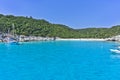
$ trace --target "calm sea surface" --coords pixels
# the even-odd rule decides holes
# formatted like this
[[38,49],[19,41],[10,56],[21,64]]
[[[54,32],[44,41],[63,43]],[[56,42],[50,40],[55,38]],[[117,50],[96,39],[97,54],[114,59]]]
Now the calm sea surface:
[[118,45],[120,45],[119,43],[107,42],[102,42],[84,41],[57,41],[53,42],[35,42],[23,43],[20,45],[6,45],[2,43],[0,43],[0,80],[120,80],[120,55],[116,55],[111,53],[109,49],[114,48]]

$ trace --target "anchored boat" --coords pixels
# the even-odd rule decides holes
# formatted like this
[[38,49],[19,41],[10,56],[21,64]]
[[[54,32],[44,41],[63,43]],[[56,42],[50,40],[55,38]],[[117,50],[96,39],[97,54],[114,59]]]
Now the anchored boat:
[[18,44],[18,42],[15,38],[9,37],[6,38],[6,43],[9,44]]
[[13,31],[11,35],[8,29],[8,34],[6,36],[3,40],[3,42],[4,42],[8,44],[13,44],[18,45],[19,44],[18,40],[15,36],[14,29],[14,24],[12,24],[12,27]]
[[111,52],[115,53],[120,54],[120,50],[118,49],[110,49]]

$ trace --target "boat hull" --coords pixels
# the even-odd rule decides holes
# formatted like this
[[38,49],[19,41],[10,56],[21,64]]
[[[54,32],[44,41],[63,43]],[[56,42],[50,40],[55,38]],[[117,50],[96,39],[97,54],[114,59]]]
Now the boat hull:
[[19,43],[14,41],[15,42],[7,42],[7,44],[12,45],[19,45]]
[[120,50],[114,49],[110,49],[111,52],[115,53],[120,54]]

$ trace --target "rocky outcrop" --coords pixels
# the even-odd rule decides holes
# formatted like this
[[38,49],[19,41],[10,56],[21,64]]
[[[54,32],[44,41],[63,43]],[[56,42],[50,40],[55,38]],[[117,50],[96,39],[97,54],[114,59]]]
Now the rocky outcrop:
[[114,36],[110,38],[106,38],[107,41],[120,41],[120,35],[116,35],[118,36]]
[[20,37],[18,38],[20,42],[35,41],[52,41],[56,39],[53,37],[43,37],[37,36],[39,37],[33,36],[28,36],[20,35],[22,36],[18,36]]

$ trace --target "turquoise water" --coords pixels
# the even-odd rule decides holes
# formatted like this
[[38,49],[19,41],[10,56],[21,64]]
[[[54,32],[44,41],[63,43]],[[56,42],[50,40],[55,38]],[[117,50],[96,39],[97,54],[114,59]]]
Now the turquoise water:
[[115,55],[110,52],[109,49],[113,48],[118,45],[120,45],[118,43],[108,42],[102,42],[84,41],[58,41],[54,42],[34,42],[24,43],[20,45],[6,45],[2,43],[0,43],[0,80],[119,80],[120,78],[120,57],[119,55]]

